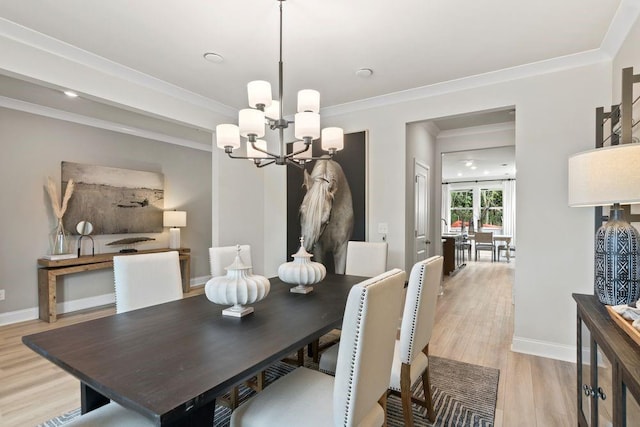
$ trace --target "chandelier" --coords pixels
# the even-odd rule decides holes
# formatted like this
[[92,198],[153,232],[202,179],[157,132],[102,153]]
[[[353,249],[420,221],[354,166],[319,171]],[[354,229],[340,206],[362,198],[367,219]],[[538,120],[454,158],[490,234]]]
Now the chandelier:
[[[310,89],[299,90],[297,100],[297,111],[292,122],[283,117],[283,72],[282,49],[282,4],[283,0],[277,0],[279,4],[280,29],[279,36],[279,62],[278,75],[279,83],[278,100],[272,100],[271,86],[269,82],[260,80],[249,82],[247,86],[249,107],[239,111],[238,125],[230,124],[221,124],[216,126],[216,136],[217,146],[225,151],[231,159],[251,159],[258,168],[271,164],[284,165],[290,164],[303,168],[305,163],[312,160],[327,160],[332,158],[336,152],[343,148],[343,129],[336,127],[330,127],[320,130],[320,95],[318,91]],[[267,152],[267,143],[263,139],[267,126],[272,130],[277,130],[279,134],[279,153]],[[293,123],[295,139],[291,152],[287,154],[287,144],[284,140],[284,131]],[[328,153],[318,157],[312,157],[311,143],[321,137],[321,149]],[[246,156],[233,155],[233,151],[241,146],[241,137],[246,139]]]

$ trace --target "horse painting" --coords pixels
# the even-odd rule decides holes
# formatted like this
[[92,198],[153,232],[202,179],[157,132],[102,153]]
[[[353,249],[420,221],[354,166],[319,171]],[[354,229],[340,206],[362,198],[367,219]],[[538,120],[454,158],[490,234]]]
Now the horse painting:
[[306,250],[314,255],[314,261],[323,263],[328,255],[332,254],[336,273],[341,274],[345,273],[347,243],[351,237],[354,224],[354,216],[351,190],[341,166],[333,160],[317,161],[310,175],[305,169],[303,187],[307,190],[300,208],[301,233],[304,238],[304,245]]

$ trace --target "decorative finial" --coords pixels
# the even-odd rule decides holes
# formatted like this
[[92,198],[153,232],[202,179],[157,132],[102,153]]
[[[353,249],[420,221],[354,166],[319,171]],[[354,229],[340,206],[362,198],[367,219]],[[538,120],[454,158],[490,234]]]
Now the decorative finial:
[[304,246],[304,236],[301,236],[299,240],[300,242],[300,246]]

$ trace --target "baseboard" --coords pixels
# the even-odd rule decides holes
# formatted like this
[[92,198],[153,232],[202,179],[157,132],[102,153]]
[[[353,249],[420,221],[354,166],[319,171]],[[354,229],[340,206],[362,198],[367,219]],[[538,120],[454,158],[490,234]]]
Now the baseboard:
[[575,363],[576,363],[576,347],[543,341],[523,338],[518,337],[514,337],[512,341],[511,350],[515,352],[533,355],[543,357]]
[[[57,304],[57,312],[60,314],[92,308],[115,303],[115,294],[111,293],[92,297],[62,302]],[[0,313],[0,326],[38,319],[39,315],[38,307],[3,313]],[[194,277],[190,281],[192,288],[202,287],[210,278],[210,276]]]

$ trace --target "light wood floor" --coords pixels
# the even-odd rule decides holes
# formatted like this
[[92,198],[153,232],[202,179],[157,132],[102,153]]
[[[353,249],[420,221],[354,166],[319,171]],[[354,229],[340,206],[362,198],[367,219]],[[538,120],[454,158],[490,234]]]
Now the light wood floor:
[[[575,364],[510,352],[510,345],[513,328],[513,307],[511,303],[511,292],[515,263],[473,262],[444,282],[444,294],[439,297],[436,325],[430,347],[430,354],[500,369],[500,376],[495,427],[528,426],[575,426]],[[79,407],[79,382],[21,344],[21,336],[112,314],[116,310],[112,307],[61,316],[56,324],[34,321],[0,327],[0,426],[32,426],[63,413]],[[193,291],[191,295],[202,293],[202,288]]]

